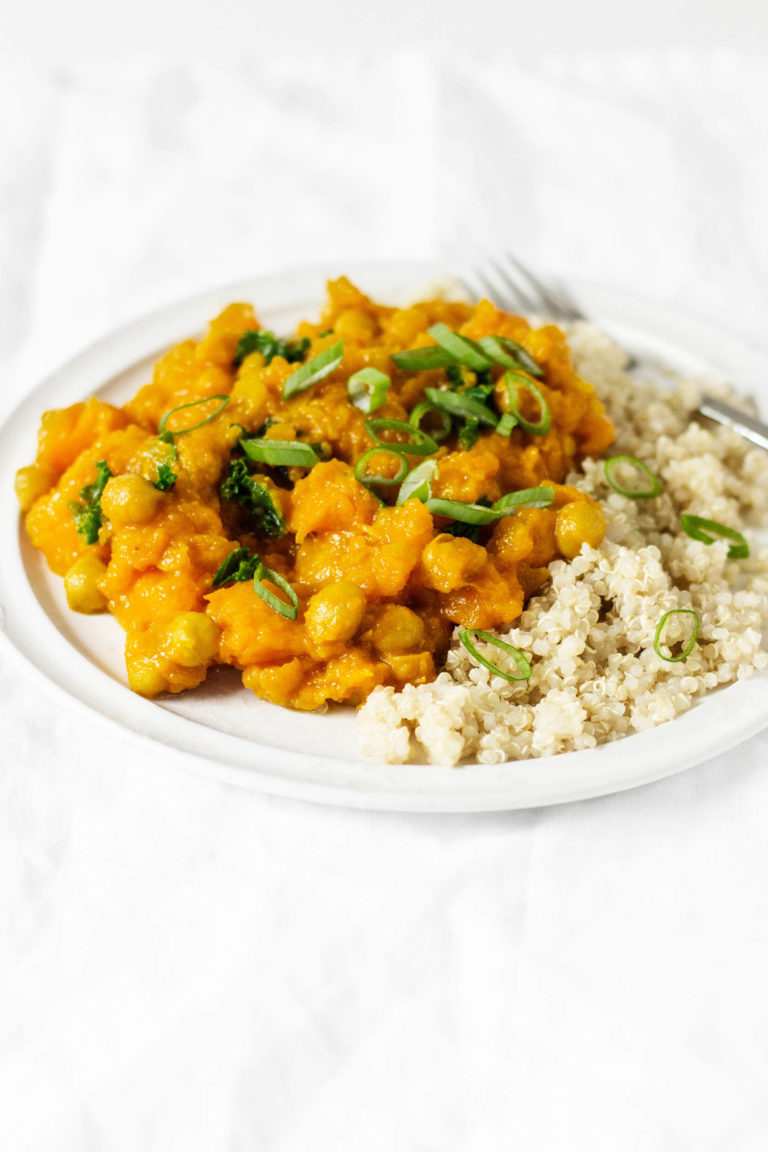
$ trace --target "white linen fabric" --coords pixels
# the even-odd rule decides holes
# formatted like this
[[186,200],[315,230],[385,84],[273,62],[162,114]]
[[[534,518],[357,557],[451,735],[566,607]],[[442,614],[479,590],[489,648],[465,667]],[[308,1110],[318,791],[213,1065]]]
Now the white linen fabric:
[[[768,1133],[768,835],[768,732],[690,772],[636,792],[547,810],[470,817],[403,816],[328,809],[264,797],[204,780],[67,705],[0,651],[0,1146],[7,1152],[244,1152],[542,1149],[763,1151]],[[8,62],[0,76],[0,416],[47,370],[127,318],[212,284],[310,262],[455,255],[506,245],[537,266],[583,275],[707,316],[761,339],[768,307],[767,62],[726,53],[484,60],[482,66],[441,63],[408,51],[371,62],[294,60],[251,68],[145,61],[56,73]]]

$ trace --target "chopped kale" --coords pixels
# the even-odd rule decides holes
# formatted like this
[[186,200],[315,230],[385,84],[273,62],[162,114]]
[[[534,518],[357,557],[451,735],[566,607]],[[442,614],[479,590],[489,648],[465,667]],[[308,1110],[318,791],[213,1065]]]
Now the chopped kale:
[[445,368],[445,373],[449,383],[455,388],[459,388],[463,386],[465,380],[461,365],[457,363],[449,365]]
[[478,383],[462,391],[462,396],[470,397],[484,404],[493,393],[493,386],[492,382],[488,381],[482,383]]
[[261,531],[273,538],[282,537],[286,531],[286,523],[275,503],[266,485],[255,476],[249,474],[246,459],[236,459],[229,463],[226,477],[220,488],[222,498],[240,505],[253,515]]
[[161,491],[166,491],[172,488],[176,482],[177,476],[167,462],[159,464],[157,480],[154,483],[154,487]]
[[310,340],[306,337],[296,340],[286,340],[276,337],[273,332],[266,330],[246,330],[239,339],[233,363],[238,368],[246,356],[254,352],[259,352],[263,355],[266,365],[270,363],[275,356],[280,356],[289,363],[302,362],[305,358],[310,345]]
[[212,588],[216,589],[231,581],[244,582],[253,578],[260,561],[258,554],[250,554],[248,548],[240,547],[232,551],[226,558],[217,571],[213,579]]
[[95,482],[82,488],[80,495],[80,501],[71,501],[68,506],[74,518],[77,531],[85,538],[86,545],[94,545],[98,540],[99,531],[102,523],[101,498],[105,486],[112,474],[106,462],[102,460],[96,463],[97,478]]
[[480,423],[479,420],[472,416],[468,416],[463,420],[458,432],[458,441],[460,446],[466,451],[470,449],[478,440]]

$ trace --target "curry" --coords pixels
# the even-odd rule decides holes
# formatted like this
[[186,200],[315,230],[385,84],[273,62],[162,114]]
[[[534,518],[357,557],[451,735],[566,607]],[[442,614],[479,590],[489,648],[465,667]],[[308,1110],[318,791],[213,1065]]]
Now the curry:
[[359,705],[377,685],[421,684],[434,678],[444,660],[454,626],[477,630],[510,623],[548,579],[548,563],[601,542],[606,524],[597,502],[563,481],[585,455],[599,455],[613,441],[613,428],[591,386],[574,373],[562,331],[498,311],[488,300],[472,305],[435,299],[399,309],[376,304],[344,278],[329,284],[327,303],[318,324],[303,322],[289,341],[263,330],[249,304],[230,304],[201,339],[181,342],[161,357],[149,382],[122,409],[95,398],[43,415],[36,461],[17,474],[17,490],[29,537],[64,581],[69,608],[84,613],[111,611],[125,630],[129,687],[148,698],[196,687],[214,664],[234,665],[255,695],[281,705],[313,711],[331,702]]

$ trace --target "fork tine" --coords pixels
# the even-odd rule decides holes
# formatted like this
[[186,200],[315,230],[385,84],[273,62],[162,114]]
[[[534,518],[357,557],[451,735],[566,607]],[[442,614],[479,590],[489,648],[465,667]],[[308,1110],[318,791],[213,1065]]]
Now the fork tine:
[[512,278],[508,270],[498,261],[492,260],[488,262],[504,283],[514,299],[518,301],[526,311],[532,311],[541,310],[537,307],[538,302],[531,294]]
[[512,254],[508,252],[503,256],[515,269],[536,294],[538,298],[538,304],[533,306],[533,309],[550,313],[555,317],[571,320],[583,319],[583,315],[568,296],[564,293],[559,293],[548,287]]

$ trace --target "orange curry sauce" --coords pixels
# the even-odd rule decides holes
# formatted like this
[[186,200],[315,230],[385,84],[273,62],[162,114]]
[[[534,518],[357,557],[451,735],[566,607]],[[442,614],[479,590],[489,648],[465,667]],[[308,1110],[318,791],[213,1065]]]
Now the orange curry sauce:
[[[126,631],[126,670],[131,689],[147,697],[194,688],[215,664],[234,664],[253,693],[275,703],[313,710],[331,701],[360,704],[377,685],[418,684],[432,679],[444,659],[454,624],[483,629],[510,623],[520,615],[526,598],[545,584],[550,560],[575,557],[584,542],[597,546],[606,528],[601,510],[588,496],[561,482],[584,455],[600,455],[613,441],[613,428],[591,386],[574,373],[563,333],[552,325],[533,330],[524,319],[500,312],[487,300],[475,305],[434,300],[399,309],[376,304],[342,278],[330,284],[327,304],[318,324],[301,323],[295,336],[310,339],[306,360],[343,339],[343,361],[329,376],[286,401],[282,387],[299,365],[253,352],[235,367],[237,345],[245,331],[260,328],[251,306],[233,303],[214,321],[204,339],[183,341],[161,358],[151,381],[122,409],[96,399],[43,415],[36,462],[18,473],[17,490],[30,538],[65,582],[70,607],[80,612],[111,611]],[[454,431],[439,443],[431,495],[455,501],[491,503],[510,492],[546,483],[555,488],[550,507],[522,509],[466,536],[416,498],[396,505],[397,487],[361,483],[353,466],[375,444],[363,425],[371,417],[407,421],[427,388],[446,388],[445,370],[398,370],[391,354],[435,343],[427,330],[438,322],[475,341],[487,335],[507,336],[523,346],[544,372],[538,383],[552,417],[545,435],[532,435],[518,426],[507,436],[482,426],[475,443],[464,451]],[[247,464],[285,522],[284,535],[266,536],[251,512],[220,494],[230,462],[243,457],[240,440],[255,436],[313,444],[321,460],[311,468]],[[256,593],[251,578],[211,589],[219,567],[238,546],[257,553],[265,566],[289,581],[299,600],[296,620],[280,613]],[[112,472],[101,497],[101,528],[90,546],[78,531],[70,506],[95,479],[99,460]],[[346,381],[364,366],[378,369],[392,379],[384,404],[368,415],[350,402]],[[183,432],[207,413],[205,404],[174,414],[167,426],[178,433],[171,444],[158,439],[158,426],[169,410],[212,396],[230,396],[229,404],[200,427]],[[503,367],[494,365],[488,378],[495,387],[489,401],[501,416],[509,407]],[[372,460],[370,474],[391,475],[398,461],[385,454]],[[163,462],[177,477],[165,492],[155,486]],[[468,369],[460,369],[459,390],[476,382]],[[413,468],[425,460],[404,453]],[[403,444],[397,430],[386,439]]]

